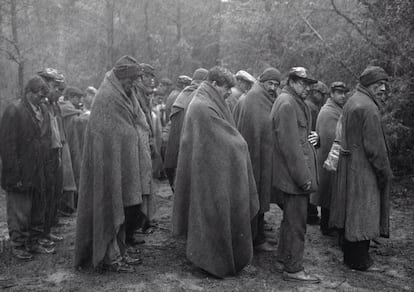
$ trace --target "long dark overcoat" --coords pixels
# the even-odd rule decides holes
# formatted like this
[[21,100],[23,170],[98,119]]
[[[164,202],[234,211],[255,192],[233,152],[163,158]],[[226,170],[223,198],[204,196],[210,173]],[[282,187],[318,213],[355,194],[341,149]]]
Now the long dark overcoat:
[[320,146],[317,150],[317,155],[319,186],[317,191],[311,195],[311,202],[316,205],[326,208],[329,208],[331,199],[332,187],[335,174],[323,168],[323,165],[328,155],[335,138],[335,132],[337,123],[339,118],[342,113],[342,108],[329,98],[325,104],[321,109],[316,120],[316,131],[319,136]]
[[268,211],[270,207],[270,203],[272,186],[272,153],[273,149],[272,130],[272,124],[270,114],[274,102],[276,98],[270,95],[263,87],[260,83],[256,83],[250,91],[246,94],[245,101],[240,111],[240,115],[237,124],[237,128],[243,137],[247,142],[257,189],[259,197],[260,207],[259,213],[264,213]]
[[[9,105],[3,114],[0,124],[0,155],[2,159],[2,188],[7,191],[26,191],[31,188],[35,188],[39,191],[43,190],[44,177],[43,173],[44,169],[44,162],[47,146],[42,141],[43,136],[50,136],[49,122],[46,108],[42,105],[40,108],[43,113],[44,119],[41,125],[36,119],[35,114],[28,101],[24,97],[22,99]],[[17,182],[21,182],[21,186],[16,188]]]
[[[281,93],[277,98],[274,104],[271,112],[273,136],[274,140],[273,163],[273,185],[278,189],[289,194],[302,194],[314,192],[317,188],[318,184],[317,177],[316,152],[314,148],[308,141],[308,136],[311,130],[311,115],[308,107],[303,100],[294,91],[291,87],[285,86]],[[301,187],[309,181],[311,181],[311,189],[306,192]]]
[[342,122],[342,129],[341,142],[342,150],[338,164],[337,186],[332,198],[330,221],[331,226],[345,229],[346,240],[353,241],[371,240],[379,236],[389,237],[389,189],[392,173],[389,160],[387,143],[382,126],[379,105],[375,98],[366,88],[359,85],[354,95],[349,99],[344,108]]

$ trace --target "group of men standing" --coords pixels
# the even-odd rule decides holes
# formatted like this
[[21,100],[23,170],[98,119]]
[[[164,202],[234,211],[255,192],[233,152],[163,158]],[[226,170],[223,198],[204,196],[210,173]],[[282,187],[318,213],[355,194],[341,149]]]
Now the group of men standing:
[[[77,88],[73,87],[66,87],[64,76],[54,69],[48,68],[31,77],[26,84],[23,96],[17,101],[8,106],[3,115],[0,125],[0,154],[2,161],[2,187],[7,193],[7,217],[12,253],[16,258],[27,260],[32,259],[34,253],[50,254],[55,252],[56,241],[64,240],[62,236],[51,231],[58,225],[59,214],[66,214],[74,212],[76,205],[77,184],[80,169],[79,165],[84,124],[81,120],[87,121],[92,96],[95,88],[89,88],[86,94]],[[85,103],[86,110],[82,110],[82,102]]]
[[[226,68],[214,67],[207,72],[207,79],[191,94],[185,96],[191,100],[184,112],[184,121],[180,123],[180,142],[176,172],[173,217],[173,234],[185,236],[187,243],[187,257],[193,264],[218,277],[223,277],[237,273],[251,261],[254,252],[276,252],[275,270],[283,273],[284,280],[311,283],[319,283],[321,279],[304,271],[303,261],[306,227],[311,210],[310,204],[321,207],[321,217],[320,228],[323,235],[339,234],[343,241],[344,263],[351,268],[362,271],[379,269],[373,263],[368,251],[371,240],[380,236],[389,237],[389,184],[392,176],[386,142],[380,116],[382,99],[386,97],[386,84],[388,77],[383,68],[371,66],[362,72],[358,85],[347,103],[349,88],[342,82],[333,82],[329,89],[322,83],[310,77],[306,69],[302,67],[292,67],[284,81],[278,69],[268,68],[254,81],[253,77],[243,70],[236,74],[237,79]],[[266,237],[264,215],[269,209],[270,203],[275,203],[284,211],[277,250]],[[338,171],[325,170],[323,165],[329,157],[334,142],[340,145]],[[318,103],[313,110],[307,101],[313,95],[321,95]],[[242,92],[238,84],[242,80],[250,84],[250,88]],[[329,98],[323,98],[329,91]]]
[[[306,226],[310,214],[321,207],[321,231],[323,235],[340,234],[343,238],[344,263],[353,269],[362,270],[373,269],[373,262],[368,252],[370,240],[380,236],[389,237],[389,183],[392,176],[380,113],[381,99],[386,97],[387,74],[381,67],[370,66],[363,71],[353,95],[348,99],[349,88],[342,82],[332,82],[330,89],[310,76],[304,67],[292,67],[285,80],[279,70],[269,66],[257,79],[244,70],[234,74],[224,67],[216,66],[208,70],[199,67],[191,77],[180,75],[175,91],[162,90],[167,97],[161,105],[154,105],[155,74],[152,66],[138,62],[132,56],[123,56],[106,74],[85,123],[73,121],[73,116],[81,120],[86,112],[79,108],[81,94],[77,88],[67,88],[64,100],[58,104],[60,75],[42,72],[28,80],[22,100],[6,109],[0,127],[0,151],[3,162],[2,187],[7,191],[8,223],[15,254],[22,258],[31,258],[31,251],[50,253],[53,240],[60,240],[50,231],[56,219],[57,203],[72,211],[78,193],[75,266],[100,268],[120,272],[134,272],[132,265],[141,264],[141,260],[133,256],[136,239],[133,233],[139,228],[148,229],[153,210],[154,174],[167,176],[174,194],[172,229],[174,235],[185,237],[187,258],[196,266],[219,278],[236,274],[252,261],[253,252],[276,252],[275,270],[282,273],[285,280],[312,283],[320,282],[319,278],[304,271],[303,260]],[[283,211],[278,247],[266,237],[264,215],[275,202]],[[335,169],[323,167],[333,155],[333,145],[338,146],[339,160]],[[157,128],[157,122],[169,128],[168,141],[160,142],[162,131]],[[73,178],[63,174],[71,161]],[[170,80],[160,82],[160,88],[172,86]],[[69,195],[62,198],[64,191]]]

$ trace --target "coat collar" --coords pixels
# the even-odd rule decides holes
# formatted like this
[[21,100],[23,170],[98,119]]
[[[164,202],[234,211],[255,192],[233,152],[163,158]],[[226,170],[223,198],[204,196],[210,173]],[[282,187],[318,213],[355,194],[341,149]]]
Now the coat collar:
[[367,96],[376,104],[379,109],[381,109],[381,105],[380,104],[371,91],[367,88],[360,84],[358,84],[356,89],[361,93]]

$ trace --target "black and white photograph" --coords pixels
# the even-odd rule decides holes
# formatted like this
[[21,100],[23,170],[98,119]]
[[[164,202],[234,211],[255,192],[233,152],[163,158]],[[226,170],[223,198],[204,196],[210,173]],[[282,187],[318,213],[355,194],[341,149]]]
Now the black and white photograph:
[[257,292],[298,291],[342,291],[365,292],[414,291],[414,0],[0,0],[0,289],[7,291],[161,291],[248,291]]

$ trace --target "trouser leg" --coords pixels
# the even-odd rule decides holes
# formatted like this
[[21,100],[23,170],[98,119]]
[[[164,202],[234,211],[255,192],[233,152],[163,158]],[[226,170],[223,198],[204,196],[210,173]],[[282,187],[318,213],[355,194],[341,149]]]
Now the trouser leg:
[[369,254],[369,250],[370,240],[351,242],[345,239],[344,240],[343,245],[344,259],[344,263],[353,269],[360,270],[365,270],[369,268],[373,263],[373,261]]
[[123,256],[125,252],[125,232],[124,228],[125,228],[122,224],[121,227],[116,230],[114,236],[110,242],[109,243],[107,247],[106,253],[103,260],[103,264],[110,265],[121,261]]
[[174,184],[176,172],[176,168],[165,168],[165,172],[167,176],[169,183],[173,192],[174,192]]
[[18,247],[22,248],[26,246],[30,240],[30,230],[31,224],[30,220],[32,204],[32,198],[29,192],[7,192],[7,218],[8,228],[10,239],[11,245],[14,247]]
[[318,210],[316,205],[314,205],[310,203],[310,199],[308,198],[307,216],[307,223],[310,224],[319,224]]
[[284,263],[286,271],[292,273],[303,270],[303,259],[306,228],[306,224],[308,200],[309,195],[295,195],[284,193],[284,201],[283,218],[281,226],[281,233],[280,244],[278,250],[278,260]]
[[266,240],[264,229],[264,213],[259,213],[253,218],[252,222],[252,226],[253,242],[254,245],[258,245],[263,244]]
[[143,215],[139,205],[133,205],[135,206],[131,206],[124,208],[125,218],[125,231],[126,243],[132,243],[134,240],[134,233],[138,228],[142,227],[142,217]]
[[43,229],[46,236],[51,233],[51,229],[57,222],[57,211],[58,203],[61,197],[62,187],[62,169],[60,165],[60,158],[59,149],[52,149],[46,163],[45,170],[45,174],[46,178],[45,183],[45,210],[44,224]]
[[327,233],[329,230],[329,220],[330,212],[328,208],[321,207],[321,213],[320,228],[323,234]]

